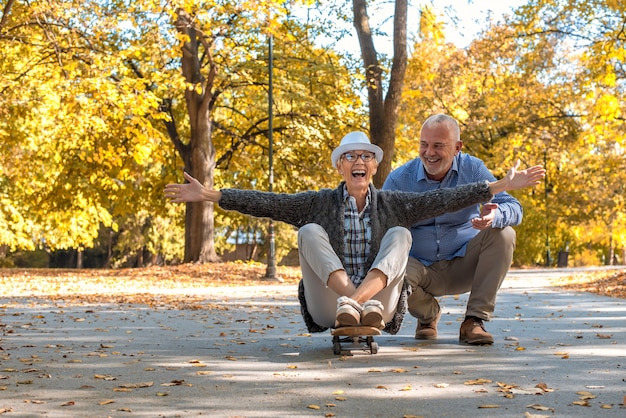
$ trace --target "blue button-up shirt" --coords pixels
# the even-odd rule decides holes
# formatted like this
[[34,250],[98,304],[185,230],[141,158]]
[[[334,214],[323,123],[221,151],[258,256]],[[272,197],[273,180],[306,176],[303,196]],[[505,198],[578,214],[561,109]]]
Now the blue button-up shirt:
[[[415,224],[410,228],[413,240],[410,255],[425,265],[429,265],[435,262],[465,256],[467,243],[481,231],[472,227],[471,220],[480,216],[480,205],[475,205],[456,212],[450,213]],[[452,167],[442,181],[433,181],[428,178],[420,159],[416,158],[397,168],[389,174],[383,186],[383,190],[396,190],[420,192],[487,180],[492,181],[497,180],[481,160],[475,157],[460,152],[453,160]],[[491,202],[499,204],[492,227],[501,228],[520,224],[523,216],[523,211],[519,201],[507,193],[503,192],[494,196]]]

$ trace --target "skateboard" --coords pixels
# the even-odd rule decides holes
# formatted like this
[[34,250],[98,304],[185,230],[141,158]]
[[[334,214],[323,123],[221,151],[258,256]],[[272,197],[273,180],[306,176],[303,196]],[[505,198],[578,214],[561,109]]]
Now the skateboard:
[[332,329],[331,334],[333,337],[333,353],[338,356],[344,352],[350,353],[354,350],[359,350],[368,351],[372,354],[376,354],[378,351],[378,345],[374,340],[374,336],[381,335],[381,331],[377,328],[369,326],[352,326],[348,327],[343,327]]

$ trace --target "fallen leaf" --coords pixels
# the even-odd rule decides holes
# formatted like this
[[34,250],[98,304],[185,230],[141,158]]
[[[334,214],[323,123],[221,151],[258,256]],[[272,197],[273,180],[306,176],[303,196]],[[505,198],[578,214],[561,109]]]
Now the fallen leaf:
[[525,411],[524,416],[524,418],[550,418],[550,416],[548,415],[533,414],[528,412],[529,411]]
[[117,380],[117,377],[110,375],[103,375],[97,374],[93,376],[96,379],[101,379],[107,381],[112,381]]
[[525,407],[530,408],[537,410],[546,411],[546,410],[550,410],[553,409],[539,404],[531,404],[533,405],[528,405]]
[[307,406],[308,409],[319,410],[321,409],[319,405],[311,404]]
[[142,388],[149,387],[153,386],[153,382],[141,382],[139,383],[130,383],[120,384],[119,387],[122,388]]
[[540,389],[544,391],[545,392],[554,392],[554,389],[549,389],[546,383],[538,383],[535,387]]
[[115,401],[113,400],[103,400],[105,401],[101,401],[97,404],[100,405],[105,405],[113,403],[115,403]]
[[463,383],[466,385],[480,385],[488,383],[492,383],[492,381],[488,379],[487,379],[479,378],[481,379],[470,380]]
[[439,383],[432,385],[437,388],[446,388],[450,385],[447,383]]
[[477,407],[480,409],[493,409],[498,408],[501,406],[494,404],[484,404],[486,405],[481,405]]

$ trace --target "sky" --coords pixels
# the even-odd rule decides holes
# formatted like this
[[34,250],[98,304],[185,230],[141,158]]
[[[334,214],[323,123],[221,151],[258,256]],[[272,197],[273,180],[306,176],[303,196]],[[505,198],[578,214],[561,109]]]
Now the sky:
[[[489,18],[494,22],[499,21],[505,13],[509,13],[515,8],[525,4],[528,0],[409,0],[408,32],[410,41],[412,35],[417,32],[419,21],[419,6],[425,4],[431,4],[440,15],[440,19],[447,23],[445,32],[446,40],[462,48],[469,45],[479,31],[484,28]],[[372,27],[380,26],[380,19],[384,19],[385,23],[382,27],[389,36],[385,38],[376,37],[374,41],[377,51],[390,54],[393,50],[391,35],[393,31],[393,20],[388,17],[393,15],[394,0],[383,1],[374,4],[381,5],[379,10],[370,6],[368,13]],[[357,34],[353,33],[353,39],[346,40],[346,45],[350,45],[347,49],[354,49]]]
[[[501,19],[504,14],[509,13],[515,8],[527,3],[523,0],[434,0],[433,2],[436,10],[443,14],[443,20],[449,22],[446,29],[446,39],[460,47],[466,47],[490,18],[495,22]],[[455,15],[459,19],[456,24],[445,16],[450,14]]]

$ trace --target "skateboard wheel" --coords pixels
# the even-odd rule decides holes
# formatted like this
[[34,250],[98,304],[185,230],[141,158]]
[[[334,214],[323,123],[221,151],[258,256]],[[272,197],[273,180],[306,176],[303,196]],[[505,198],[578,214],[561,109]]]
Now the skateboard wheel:
[[370,353],[373,354],[377,354],[379,348],[377,342],[372,342],[370,346]]
[[336,355],[340,355],[342,350],[341,347],[341,343],[338,341],[334,341],[333,344],[333,353]]

